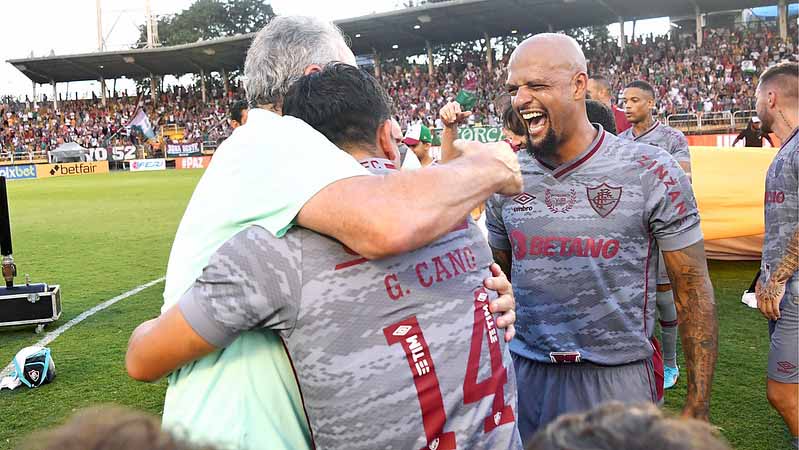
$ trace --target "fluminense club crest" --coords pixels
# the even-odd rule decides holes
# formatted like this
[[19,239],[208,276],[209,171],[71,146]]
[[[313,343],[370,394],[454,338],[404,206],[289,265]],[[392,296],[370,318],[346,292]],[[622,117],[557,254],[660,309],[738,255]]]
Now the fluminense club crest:
[[573,188],[567,193],[562,193],[551,191],[550,189],[546,189],[545,194],[545,205],[554,213],[566,213],[573,207],[576,202],[576,192]]
[[604,182],[600,185],[595,187],[587,187],[586,189],[589,202],[593,209],[603,218],[607,217],[616,207],[621,199],[622,191],[622,187],[613,187]]

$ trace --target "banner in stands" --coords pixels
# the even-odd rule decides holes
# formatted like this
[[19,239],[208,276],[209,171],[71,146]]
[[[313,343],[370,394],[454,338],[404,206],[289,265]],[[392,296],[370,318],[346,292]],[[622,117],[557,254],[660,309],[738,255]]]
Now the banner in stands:
[[44,178],[93,174],[109,172],[108,161],[98,161],[96,162],[64,163],[56,164],[45,164],[37,165],[37,178]]
[[158,158],[156,159],[142,159],[132,160],[130,163],[130,171],[153,171],[166,170],[166,160],[162,158]]
[[[460,127],[458,133],[458,139],[471,140],[487,143],[485,142],[495,142],[503,140],[504,138],[501,127]],[[434,131],[439,139],[443,130],[437,129]],[[435,138],[433,142],[437,142]]]
[[87,149],[87,155],[88,161],[123,161],[136,159],[136,147],[131,145],[127,146],[117,146],[105,148],[103,147],[93,148]]
[[[732,145],[738,134],[714,134],[710,135],[690,135],[686,136],[689,146],[718,147],[734,147]],[[770,135],[776,146],[780,145],[779,139],[773,134]],[[742,138],[735,146],[735,148],[744,148],[744,141]],[[763,139],[763,147],[771,147],[767,140]]]
[[691,157],[693,188],[697,198],[707,253],[710,258],[719,259],[760,259],[764,227],[764,217],[763,213],[765,190],[765,177],[769,166],[776,153],[775,149],[691,147]]
[[201,156],[202,152],[200,143],[192,143],[188,144],[167,144],[167,157],[178,157],[197,156]]
[[198,156],[194,157],[188,157],[178,158],[175,160],[176,164],[176,169],[203,169],[207,168],[211,160],[211,156]]
[[37,166],[33,164],[27,164],[23,165],[0,166],[0,176],[4,177],[8,180],[23,179],[32,179],[37,177]]

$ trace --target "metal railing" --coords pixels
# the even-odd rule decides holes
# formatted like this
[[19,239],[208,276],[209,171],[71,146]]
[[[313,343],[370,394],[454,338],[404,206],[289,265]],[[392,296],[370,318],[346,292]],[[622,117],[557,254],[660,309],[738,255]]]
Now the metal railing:
[[721,111],[719,112],[705,112],[699,115],[698,113],[699,125],[702,130],[713,131],[725,131],[730,129],[734,126],[732,120],[732,113],[729,111]]
[[693,113],[686,113],[684,114],[673,114],[666,117],[666,125],[685,131],[698,131],[700,127],[699,117]]
[[6,165],[7,164],[43,163],[49,162],[47,152],[44,150],[19,152],[11,151],[7,151],[7,148],[0,152],[0,164]]

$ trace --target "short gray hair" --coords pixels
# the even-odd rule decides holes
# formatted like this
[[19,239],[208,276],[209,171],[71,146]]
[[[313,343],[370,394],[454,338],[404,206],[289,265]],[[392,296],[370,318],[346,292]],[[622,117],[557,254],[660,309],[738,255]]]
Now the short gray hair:
[[251,107],[268,104],[281,105],[284,97],[291,85],[302,76],[305,68],[312,64],[324,65],[340,58],[341,53],[346,43],[340,30],[332,23],[311,17],[301,16],[276,16],[255,36],[247,53],[244,68],[246,97]]

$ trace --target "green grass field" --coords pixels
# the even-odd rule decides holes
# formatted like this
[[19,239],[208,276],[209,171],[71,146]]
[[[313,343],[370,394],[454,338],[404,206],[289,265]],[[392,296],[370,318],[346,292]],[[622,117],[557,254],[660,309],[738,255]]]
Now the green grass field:
[[[62,285],[64,314],[51,330],[93,306],[163,275],[172,241],[182,213],[201,172],[195,170],[140,173],[117,173],[79,177],[15,181],[9,183],[14,251],[20,274],[30,273],[32,280]],[[94,315],[49,344],[59,371],[55,383],[33,390],[0,391],[0,449],[12,449],[27,433],[62,422],[77,409],[100,403],[116,403],[160,414],[166,383],[146,384],[130,380],[124,372],[124,355],[128,337],[136,325],[159,314],[163,282]],[[737,450],[789,450],[787,429],[765,400],[765,369],[768,346],[767,325],[758,312],[740,304],[740,295],[757,269],[757,263],[710,262],[720,319],[720,355],[713,392],[712,420]],[[18,350],[42,338],[29,329],[0,330],[0,367],[4,367]],[[685,394],[683,379],[667,395],[667,409],[678,411]]]

